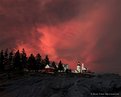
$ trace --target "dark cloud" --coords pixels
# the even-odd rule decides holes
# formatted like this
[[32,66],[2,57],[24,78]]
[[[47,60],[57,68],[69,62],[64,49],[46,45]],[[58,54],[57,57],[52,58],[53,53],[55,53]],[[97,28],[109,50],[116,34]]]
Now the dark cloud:
[[[0,36],[4,37],[0,39],[1,44],[1,48],[5,48],[2,44],[4,41],[8,47],[12,45],[13,46],[17,45],[16,44],[16,40],[17,42],[18,40],[26,42],[30,36],[31,37],[32,37],[31,33],[33,32],[37,33],[32,29],[36,29],[35,26],[42,25],[49,25],[64,21],[66,21],[72,18],[77,15],[78,15],[79,10],[80,0],[72,1],[66,0],[47,0],[43,1],[37,0],[0,0]],[[38,37],[37,39],[32,39],[38,41],[39,41]],[[9,39],[13,41],[11,41],[5,42]],[[38,32],[37,35],[39,34]]]

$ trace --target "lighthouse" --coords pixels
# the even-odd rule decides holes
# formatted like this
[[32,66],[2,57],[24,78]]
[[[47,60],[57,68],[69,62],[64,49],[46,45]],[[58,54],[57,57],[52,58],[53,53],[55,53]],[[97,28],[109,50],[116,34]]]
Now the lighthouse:
[[78,62],[77,65],[77,70],[76,68],[75,73],[84,73],[88,70],[87,69],[84,64],[85,63],[82,63]]
[[81,67],[80,62],[78,62],[77,67],[77,72],[80,73],[81,71]]

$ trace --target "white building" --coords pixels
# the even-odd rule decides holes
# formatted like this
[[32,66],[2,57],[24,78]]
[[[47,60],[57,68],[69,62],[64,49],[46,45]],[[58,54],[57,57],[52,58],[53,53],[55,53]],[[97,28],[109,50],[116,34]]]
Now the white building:
[[51,67],[47,64],[45,67],[45,69],[47,69]]
[[81,71],[81,67],[80,62],[78,62],[77,67],[77,72],[80,73]]
[[64,73],[68,68],[69,70],[69,68],[68,64],[64,64],[63,66],[64,68]]
[[83,73],[87,71],[87,69],[84,65],[84,63],[82,63],[78,62],[77,66],[77,70],[76,68],[75,73]]
[[84,65],[84,63],[82,63],[81,66],[81,73],[83,73],[87,71],[87,69]]

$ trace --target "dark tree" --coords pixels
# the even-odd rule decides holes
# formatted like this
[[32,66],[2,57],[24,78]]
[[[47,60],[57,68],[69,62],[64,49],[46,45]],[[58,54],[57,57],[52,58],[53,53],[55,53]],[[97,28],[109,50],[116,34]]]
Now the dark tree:
[[0,55],[0,72],[3,72],[4,70],[4,54],[3,50],[1,50]]
[[62,72],[64,71],[64,68],[62,62],[60,61],[58,65],[58,70]]
[[45,60],[46,66],[48,64],[49,66],[50,63],[48,55],[46,55]]
[[8,49],[6,49],[4,55],[4,67],[5,71],[9,72],[7,71],[10,69],[9,60],[8,53]]
[[37,70],[41,69],[42,59],[40,54],[37,54],[36,57],[36,70]]
[[6,56],[5,60],[6,64],[5,62],[6,66],[5,64],[6,68],[6,71],[8,79],[12,78],[11,77],[11,74],[13,70],[13,51],[11,51],[8,55],[7,51],[5,55]]
[[54,69],[55,74],[58,70],[58,69],[54,61],[52,62],[52,66]]
[[24,70],[23,69],[23,66],[21,64],[21,56],[19,50],[15,53],[14,59],[13,66],[14,64],[14,69],[20,71]]
[[57,69],[57,67],[54,61],[52,63],[52,67],[55,69]]
[[12,50],[9,54],[9,61],[12,66],[13,63],[13,52]]
[[35,58],[33,54],[32,53],[28,59],[28,69],[31,70],[36,70],[36,62]]
[[6,48],[5,53],[4,55],[6,59],[8,59],[8,49],[7,50]]
[[46,64],[46,61],[44,60],[43,59],[40,67],[41,70],[45,68]]
[[9,54],[9,59],[8,57],[10,69],[12,72],[13,66],[13,59],[14,55],[13,57],[13,52],[12,50]]
[[23,48],[21,56],[21,63],[23,68],[27,68],[27,58],[25,50]]

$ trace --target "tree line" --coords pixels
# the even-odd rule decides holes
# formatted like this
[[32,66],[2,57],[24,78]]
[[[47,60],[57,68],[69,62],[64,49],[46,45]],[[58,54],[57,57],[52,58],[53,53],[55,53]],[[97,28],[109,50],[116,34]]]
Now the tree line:
[[46,57],[44,58],[43,59],[39,53],[35,55],[34,54],[30,54],[28,57],[24,49],[20,52],[18,49],[16,52],[10,51],[7,49],[5,51],[3,50],[0,51],[0,73],[6,72],[10,73],[8,72],[24,72],[25,69],[29,70],[27,71],[33,70],[35,71],[42,70],[44,69],[46,65],[51,63],[51,65],[54,69],[56,73],[58,70],[62,71],[64,70],[63,63],[61,61],[58,63],[58,67],[54,61],[50,61],[49,57],[47,56],[49,55],[44,56]]

